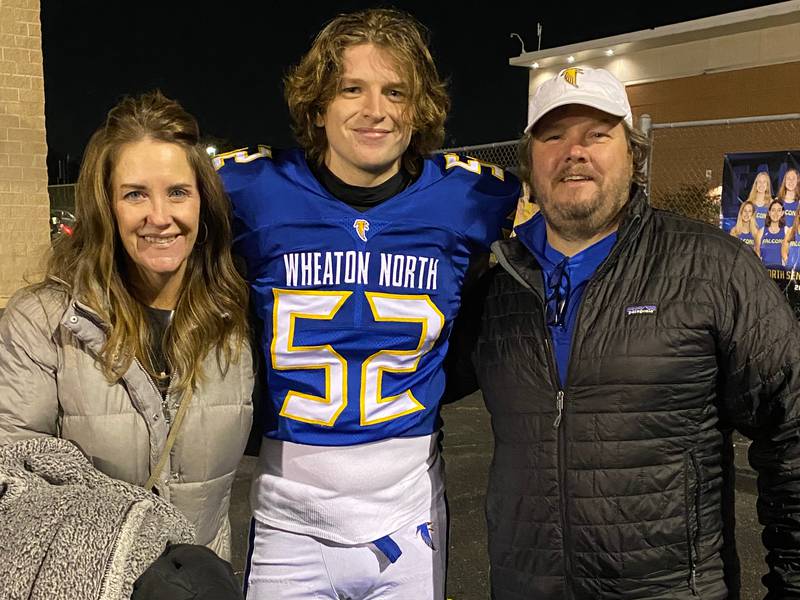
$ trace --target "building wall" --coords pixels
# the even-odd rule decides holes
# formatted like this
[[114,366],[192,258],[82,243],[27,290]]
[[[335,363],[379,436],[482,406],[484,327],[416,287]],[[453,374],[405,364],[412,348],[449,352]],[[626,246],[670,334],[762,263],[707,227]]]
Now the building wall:
[[[679,78],[628,86],[627,90],[635,117],[645,113],[650,114],[654,123],[666,123],[701,120],[796,113],[800,112],[800,61]],[[800,48],[795,53],[800,59]]]
[[[718,222],[719,207],[709,203],[707,193],[722,184],[724,154],[740,152],[769,152],[800,149],[800,119],[785,119],[776,121],[710,125],[694,127],[659,128],[653,132],[652,142],[650,189],[652,204],[714,223]],[[636,120],[643,113],[651,115],[653,124],[664,124],[773,115],[787,115],[800,113],[800,87],[795,83],[800,77],[800,62],[787,63],[631,85],[627,88]]]
[[49,204],[47,184],[43,70],[39,0],[0,0],[0,307],[4,306],[12,293],[26,283],[41,277],[42,258],[49,245]]

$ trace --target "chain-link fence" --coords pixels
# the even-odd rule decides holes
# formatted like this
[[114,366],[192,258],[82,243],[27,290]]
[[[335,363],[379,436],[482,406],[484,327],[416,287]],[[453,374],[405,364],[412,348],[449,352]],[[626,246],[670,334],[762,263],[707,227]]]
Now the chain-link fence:
[[507,170],[516,172],[518,165],[517,148],[518,144],[518,140],[507,141],[454,148],[449,148],[438,150],[436,154],[453,153],[467,155],[480,161],[495,164]]
[[48,186],[48,191],[50,199],[50,210],[57,209],[65,210],[74,213],[75,207],[75,184],[65,184],[61,185],[52,185]]
[[[738,152],[780,151],[800,147],[800,114],[709,121],[657,124],[652,125],[652,151],[650,161],[650,196],[652,205],[719,225],[719,197],[715,192],[721,184],[724,154]],[[496,164],[515,173],[518,165],[518,139],[499,142],[453,148],[440,149],[438,153],[450,152],[468,155],[481,161]],[[49,186],[51,208],[74,211],[74,184]]]
[[652,148],[650,162],[650,199],[653,206],[666,209],[717,225],[720,219],[719,188],[722,182],[723,161],[725,153],[782,151],[800,147],[800,115],[781,115],[721,120],[663,124],[653,124],[652,129]]
[[[718,225],[720,217],[719,190],[722,180],[723,161],[725,153],[775,151],[800,148],[800,114],[719,120],[657,124],[652,124],[652,149],[650,161],[650,196],[652,205]],[[502,142],[443,149],[437,152],[465,154],[482,161],[497,164],[508,170],[516,171],[518,163],[517,151],[518,139]]]
[[[500,142],[454,148],[439,149],[436,153],[441,154],[450,152],[470,156],[483,162],[491,163],[516,173],[518,164],[517,151],[518,139]],[[74,204],[75,184],[49,185],[50,205],[51,209],[61,209],[74,212]]]

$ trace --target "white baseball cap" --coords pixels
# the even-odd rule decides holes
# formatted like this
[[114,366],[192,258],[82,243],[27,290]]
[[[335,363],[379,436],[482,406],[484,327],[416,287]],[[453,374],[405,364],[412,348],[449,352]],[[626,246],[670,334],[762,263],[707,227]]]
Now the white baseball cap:
[[529,109],[529,121],[524,133],[530,132],[534,126],[545,114],[558,107],[570,104],[585,105],[624,119],[629,126],[633,127],[632,113],[624,85],[607,70],[585,67],[572,67],[563,70],[557,75],[539,86],[530,102]]

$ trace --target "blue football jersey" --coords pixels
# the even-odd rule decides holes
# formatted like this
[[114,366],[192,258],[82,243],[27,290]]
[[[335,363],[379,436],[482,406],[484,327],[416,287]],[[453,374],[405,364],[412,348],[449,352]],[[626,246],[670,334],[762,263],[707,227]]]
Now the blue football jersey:
[[265,435],[281,440],[314,445],[352,445],[395,437],[429,435],[435,431],[438,405],[444,389],[443,361],[452,324],[459,309],[461,286],[473,252],[486,252],[514,210],[521,189],[518,180],[498,167],[453,154],[425,160],[422,174],[402,192],[362,213],[332,196],[313,176],[300,150],[276,152],[261,146],[257,152],[239,151],[218,156],[214,160],[233,204],[235,253],[245,259],[256,312],[264,322],[261,338],[266,358],[269,395]]

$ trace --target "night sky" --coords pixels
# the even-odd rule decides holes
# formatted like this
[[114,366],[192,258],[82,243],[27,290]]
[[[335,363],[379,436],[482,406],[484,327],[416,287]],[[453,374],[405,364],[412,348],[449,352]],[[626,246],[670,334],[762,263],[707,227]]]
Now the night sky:
[[431,30],[431,46],[441,74],[447,79],[454,105],[447,123],[446,146],[459,146],[515,139],[523,129],[526,112],[528,72],[523,68],[508,66],[508,59],[521,53],[520,43],[508,34],[518,32],[529,51],[536,49],[536,22],[543,23],[543,49],[774,3],[762,1],[716,0],[689,3],[662,1],[648,4],[656,16],[644,16],[641,2],[566,3],[562,2],[503,2],[439,1],[393,2],[233,1],[208,3],[140,0],[135,2],[66,0],[41,0],[48,159],[51,183],[56,183],[59,162],[69,160],[68,181],[74,181],[84,145],[107,111],[123,96],[157,88],[177,99],[198,118],[203,134],[226,140],[233,147],[264,143],[280,147],[293,144],[282,94],[282,77],[288,67],[297,62],[323,24],[338,13],[371,6],[392,6],[411,12]]

